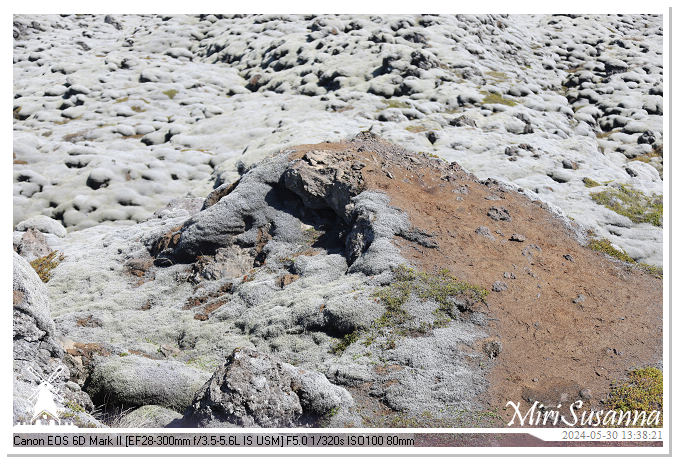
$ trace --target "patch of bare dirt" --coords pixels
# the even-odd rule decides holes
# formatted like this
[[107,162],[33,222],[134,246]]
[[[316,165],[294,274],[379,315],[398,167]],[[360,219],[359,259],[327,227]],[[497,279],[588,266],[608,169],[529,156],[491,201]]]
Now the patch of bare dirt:
[[428,271],[445,268],[461,279],[488,289],[487,306],[490,336],[499,343],[493,346],[487,361],[494,366],[489,376],[490,387],[484,400],[490,408],[509,418],[513,410],[505,408],[507,401],[522,402],[537,400],[547,404],[569,403],[583,396],[596,406],[608,394],[611,382],[623,378],[629,369],[660,363],[662,356],[662,281],[635,267],[616,261],[581,245],[572,230],[543,204],[493,182],[482,183],[455,163],[450,164],[426,154],[414,154],[364,133],[363,139],[351,142],[308,145],[293,148],[291,159],[300,158],[312,150],[323,150],[365,164],[361,170],[363,189],[383,191],[389,195],[393,205],[407,212],[414,227],[432,234],[439,247],[426,247],[402,238],[396,240],[402,254],[419,268]]

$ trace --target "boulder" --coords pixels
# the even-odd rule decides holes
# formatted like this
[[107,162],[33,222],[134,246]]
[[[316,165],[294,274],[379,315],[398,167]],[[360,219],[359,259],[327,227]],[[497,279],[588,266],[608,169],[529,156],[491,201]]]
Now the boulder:
[[41,257],[48,255],[52,250],[48,245],[44,234],[34,228],[30,228],[25,232],[24,232],[18,245],[15,250],[29,262]]
[[156,405],[147,405],[136,409],[123,416],[119,421],[117,425],[122,428],[164,428],[174,421],[182,417],[181,413]]
[[184,423],[190,426],[213,427],[241,426],[248,427],[283,427],[327,425],[334,422],[355,420],[350,412],[354,402],[351,395],[343,388],[331,384],[324,375],[292,366],[269,355],[250,348],[237,348],[215,372],[210,379],[197,394],[184,416]]
[[191,402],[196,392],[209,377],[209,373],[195,369],[182,363],[170,360],[157,360],[135,355],[113,356],[98,358],[85,388],[97,404],[102,404],[107,407],[112,406],[133,407],[154,404],[178,411],[183,411]]

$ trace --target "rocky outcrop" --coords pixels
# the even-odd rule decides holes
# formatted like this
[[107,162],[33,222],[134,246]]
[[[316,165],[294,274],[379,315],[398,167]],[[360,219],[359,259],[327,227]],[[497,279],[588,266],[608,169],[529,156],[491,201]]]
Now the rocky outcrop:
[[15,249],[18,254],[23,257],[29,262],[41,257],[48,255],[52,250],[48,245],[45,237],[39,230],[30,227],[25,233],[23,233],[19,242]]
[[[612,262],[585,247],[582,232],[544,204],[500,181],[480,181],[461,167],[425,153],[413,153],[365,131],[348,140],[293,147],[244,170],[239,180],[207,196],[174,201],[147,221],[124,227],[98,226],[68,233],[58,245],[64,257],[48,282],[58,328],[73,340],[68,351],[75,381],[82,384],[101,408],[161,407],[185,414],[179,421],[164,413],[154,424],[170,421],[169,426],[292,426],[360,424],[385,427],[406,420],[422,425],[460,426],[472,424],[486,406],[485,393],[493,391],[491,402],[520,397],[524,370],[531,382],[548,363],[550,377],[565,366],[577,371],[577,383],[600,393],[625,370],[629,359],[655,360],[657,343],[641,346],[623,335],[632,328],[653,334],[657,321],[638,310],[642,295],[658,295],[659,281],[635,267]],[[609,343],[621,344],[627,354],[593,361],[611,371],[607,379],[567,354],[586,340],[604,350]],[[614,291],[622,319],[607,327],[612,336],[591,338],[591,322],[582,311],[603,319],[602,309],[594,303],[610,298],[604,292]],[[543,327],[570,335],[559,343],[549,337],[531,338]],[[585,302],[571,303],[576,294],[588,294]],[[141,410],[129,420],[142,420],[146,412]],[[492,372],[507,372],[498,378],[489,377]]]
[[361,170],[366,164],[351,160],[341,154],[313,150],[308,152],[300,159],[293,161],[283,174],[282,179],[286,188],[296,194],[302,201],[305,207],[316,210],[330,209],[346,222],[349,222],[349,213],[346,209],[353,197],[363,190]]
[[248,427],[284,427],[329,425],[342,426],[353,425],[357,419],[351,413],[353,402],[351,395],[343,388],[333,385],[320,373],[305,370],[280,361],[273,356],[247,348],[237,348],[226,360],[197,394],[184,416],[184,423],[191,425],[205,427],[241,426]]
[[63,351],[50,312],[50,306],[45,285],[25,259],[14,253],[13,258],[13,377],[14,387],[13,406],[14,422],[30,422],[33,418],[38,386],[47,379],[55,392],[63,397],[63,403],[59,405],[62,413],[66,412],[80,426],[102,425],[84,410],[93,410],[93,405],[88,395],[81,391],[79,386],[69,381],[69,370],[63,362]]
[[403,211],[390,206],[388,197],[378,192],[363,192],[362,170],[367,164],[353,155],[357,151],[378,151],[393,150],[396,155],[402,153],[395,147],[386,148],[384,141],[370,133],[362,133],[351,140],[345,151],[309,150],[298,156],[291,156],[291,152],[282,152],[252,168],[217,201],[213,195],[202,211],[185,223],[173,241],[162,238],[162,245],[152,244],[151,251],[157,253],[156,259],[170,262],[186,262],[212,255],[219,264],[220,255],[234,255],[233,247],[249,249],[252,266],[259,266],[266,258],[275,259],[288,255],[303,242],[304,237],[298,233],[307,224],[326,230],[325,248],[335,248],[346,257],[351,272],[361,272],[367,275],[376,275],[386,271],[403,262],[390,240],[396,235],[429,247],[437,247],[431,235],[412,227]]

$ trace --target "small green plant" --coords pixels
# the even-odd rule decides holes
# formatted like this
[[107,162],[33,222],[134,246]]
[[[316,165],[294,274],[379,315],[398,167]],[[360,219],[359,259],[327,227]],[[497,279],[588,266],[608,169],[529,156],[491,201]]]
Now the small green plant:
[[598,204],[605,206],[615,212],[629,218],[636,223],[648,223],[662,228],[663,204],[663,196],[655,194],[650,196],[625,185],[611,186],[602,191],[589,194],[591,198]]
[[635,263],[634,259],[629,256],[625,251],[615,248],[612,244],[608,239],[593,239],[589,241],[588,247],[593,250],[604,253],[617,259],[624,262],[631,263]]
[[492,93],[487,91],[480,92],[485,96],[482,102],[484,104],[500,104],[508,106],[514,106],[518,103],[516,101],[508,98],[505,98],[500,95],[496,93]]
[[[626,381],[614,385],[607,402],[607,408],[624,412],[629,411],[644,411],[649,414],[653,411],[660,411],[662,414],[663,404],[663,374],[660,369],[652,367],[645,367],[647,368],[636,369],[630,372]],[[662,416],[661,414],[659,423],[657,427],[662,427]],[[652,422],[645,425],[651,427],[656,427]],[[641,426],[637,424],[634,426]]]
[[31,261],[31,265],[43,282],[47,283],[51,277],[51,273],[60,263],[64,258],[64,254],[53,251],[49,254]]
[[582,179],[583,182],[587,188],[591,188],[601,186],[601,184],[588,177],[586,177]]
[[638,263],[639,268],[640,267],[648,273],[653,276],[657,278],[662,279],[663,275],[663,268],[658,266],[651,265],[643,263]]
[[345,334],[342,339],[338,342],[332,347],[332,354],[340,354],[344,352],[348,347],[359,339],[360,335],[359,331],[355,331],[348,334]]
[[66,407],[71,410],[77,412],[85,412],[85,410],[82,406],[75,402],[71,401],[67,401],[65,404]]
[[170,98],[171,99],[172,99],[177,95],[178,91],[174,89],[168,89],[168,90],[161,92]]
[[663,273],[662,267],[660,267],[643,263],[638,263],[623,250],[620,250],[614,247],[608,239],[591,239],[587,246],[592,250],[604,253],[626,263],[636,264],[641,269],[653,276],[662,279]]
[[119,352],[119,357],[125,357],[129,355],[129,353],[127,352],[121,352],[120,354]]
[[407,312],[403,310],[402,306],[412,294],[422,300],[433,300],[439,305],[435,313],[437,317],[434,325],[443,326],[449,320],[455,308],[454,297],[463,296],[475,303],[484,301],[488,294],[487,290],[475,285],[459,280],[446,269],[442,269],[435,273],[428,273],[416,270],[407,266],[401,265],[394,271],[395,279],[390,285],[381,289],[374,294],[385,306],[387,310],[376,322],[377,327],[393,326],[401,324],[410,318]]

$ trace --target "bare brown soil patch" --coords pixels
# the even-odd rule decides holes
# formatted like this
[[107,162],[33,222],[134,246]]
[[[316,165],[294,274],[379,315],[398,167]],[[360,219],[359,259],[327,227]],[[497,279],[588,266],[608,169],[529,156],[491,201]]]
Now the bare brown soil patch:
[[[507,416],[512,410],[505,410],[506,401],[523,402],[538,400],[547,405],[574,402],[584,388],[591,391],[591,402],[597,406],[606,396],[613,381],[623,378],[629,369],[660,363],[662,356],[662,281],[635,267],[611,259],[581,245],[572,230],[543,204],[495,183],[482,183],[455,163],[450,164],[425,154],[404,153],[403,149],[383,143],[383,148],[357,142],[317,144],[295,147],[290,158],[300,158],[309,150],[324,150],[365,162],[362,174],[365,189],[383,191],[389,195],[393,205],[407,212],[413,225],[434,235],[439,248],[426,248],[404,239],[396,239],[403,255],[421,269],[428,271],[445,268],[461,279],[491,290],[487,300],[488,332],[500,342],[502,348],[495,358],[487,358],[494,365],[489,376],[490,386],[485,401],[489,408]],[[508,211],[509,218],[490,213],[491,209]]]

